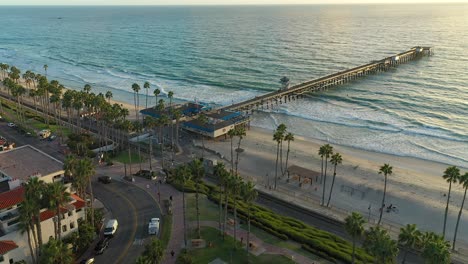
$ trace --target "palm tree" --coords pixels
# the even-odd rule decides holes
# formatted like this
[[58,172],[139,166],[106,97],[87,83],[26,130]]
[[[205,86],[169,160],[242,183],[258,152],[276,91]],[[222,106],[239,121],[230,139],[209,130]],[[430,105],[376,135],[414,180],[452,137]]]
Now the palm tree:
[[273,136],[273,140],[276,141],[277,145],[276,161],[275,166],[275,175],[274,188],[275,190],[277,186],[278,170],[278,164],[280,153],[280,145],[283,139],[284,135],[285,134],[281,131],[279,125],[277,129],[274,133]]
[[46,64],[44,65],[43,66],[43,67],[45,71],[45,77],[47,77],[47,73],[48,65]]
[[43,246],[42,232],[42,227],[40,217],[40,213],[42,205],[41,202],[42,202],[46,186],[44,182],[37,177],[31,177],[27,182],[25,189],[25,200],[30,201],[33,206],[33,217],[37,232],[39,250]]
[[176,140],[176,144],[179,145],[179,126],[180,118],[182,117],[182,113],[180,109],[175,109],[173,113],[173,116],[176,121],[176,132],[175,130],[176,136],[175,134]]
[[223,187],[225,187],[225,183],[228,176],[229,175],[225,168],[225,164],[222,162],[218,162],[215,166],[213,170],[213,175],[218,179],[219,197],[219,203],[218,201],[219,209],[219,229],[221,234],[223,233],[222,216],[222,203],[223,191]]
[[325,163],[324,169],[323,180],[323,184],[322,199],[321,204],[322,206],[325,205],[325,194],[326,184],[328,159],[333,153],[333,148],[331,145],[327,144],[323,146],[323,151]]
[[145,249],[143,253],[146,259],[149,263],[154,263],[158,264],[161,263],[164,251],[163,245],[162,245],[161,241],[157,238],[153,238],[149,243],[145,245]]
[[200,219],[199,204],[199,191],[200,183],[202,179],[204,176],[205,172],[203,164],[203,159],[195,159],[190,163],[190,167],[192,175],[192,179],[195,183],[196,212],[197,226],[197,238],[200,239],[201,237]]
[[239,127],[235,129],[235,133],[238,138],[239,138],[237,146],[236,154],[235,169],[235,175],[238,175],[238,171],[239,155],[241,150],[240,148],[241,142],[244,136],[246,136],[246,132],[245,127]]
[[234,173],[234,163],[233,146],[233,137],[234,137],[236,133],[234,129],[230,129],[227,134],[230,138],[231,148],[231,160],[230,158],[231,164],[231,173]]
[[91,217],[91,219],[90,223],[94,223],[94,213],[93,206],[94,196],[92,186],[92,180],[91,182],[92,177],[95,173],[95,167],[91,159],[90,159],[86,157],[86,158],[78,160],[77,164],[76,165],[76,171],[77,177],[81,178],[82,179],[86,179],[90,194],[90,198],[91,204],[87,206],[89,206],[90,213]]
[[279,161],[280,167],[281,175],[284,175],[283,166],[283,148],[284,136],[285,138],[287,128],[285,124],[281,123],[277,128],[277,132],[278,130],[281,134],[280,147],[279,153],[280,159],[280,163]]
[[360,214],[356,212],[352,212],[352,214],[345,218],[345,229],[348,234],[352,237],[353,241],[352,262],[354,264],[355,262],[355,253],[356,239],[360,238],[362,235],[364,231],[364,225],[365,221],[361,214]]
[[256,200],[258,194],[254,187],[255,187],[253,183],[249,181],[249,182],[246,183],[242,185],[241,193],[243,201],[248,205],[247,210],[248,227],[247,234],[247,238],[246,242],[247,242],[246,248],[247,252],[247,256],[249,256],[250,235],[251,212],[251,210],[252,202]]
[[389,260],[393,262],[394,258],[398,255],[398,245],[396,241],[391,239],[391,238],[387,231],[379,226],[371,227],[369,231],[366,234],[365,240],[363,245],[364,245],[365,250],[375,258],[376,263],[385,263]]
[[[132,89],[134,92],[134,98],[135,112],[136,120],[138,120],[138,115],[139,99],[138,93],[140,90],[140,86],[138,84],[134,83],[132,85]],[[137,98],[138,96],[138,100]]]
[[[202,127],[206,125],[208,121],[208,119],[205,114],[201,113],[197,118],[198,121]],[[202,145],[202,160],[204,157],[204,152],[205,148],[204,143],[204,136],[201,132],[200,137],[201,135]]]
[[49,205],[49,209],[54,210],[57,218],[57,222],[55,228],[56,228],[55,233],[56,238],[60,240],[61,238],[62,227],[61,222],[62,218],[61,209],[63,207],[71,200],[69,191],[67,193],[67,188],[60,182],[55,182],[47,185],[47,193],[48,199],[50,203]]
[[158,97],[160,93],[160,90],[159,89],[155,89],[153,93],[155,97],[155,104],[159,103],[158,102]]
[[174,117],[173,115],[172,102],[174,94],[174,92],[170,91],[168,92],[169,104],[169,115],[170,127],[171,145],[171,149],[174,154],[174,139],[173,122]]
[[380,214],[379,218],[378,225],[380,225],[382,218],[383,213],[385,205],[385,201],[387,186],[387,176],[392,174],[392,166],[388,165],[390,164],[385,164],[380,168],[379,173],[380,174],[384,174],[384,189],[381,206],[380,210]]
[[285,173],[288,173],[288,180],[289,178],[288,168],[288,164],[290,149],[290,142],[293,141],[294,141],[294,135],[290,132],[286,134],[284,138],[284,141],[287,141],[288,145],[287,146],[287,151],[285,165],[285,169],[283,175],[284,178]]
[[330,190],[329,197],[327,203],[327,207],[329,206],[332,195],[332,193],[335,181],[336,175],[336,171],[337,165],[342,163],[342,158],[341,154],[337,153],[336,153],[332,155],[331,158],[330,162],[334,165],[334,170],[331,187]]
[[41,255],[39,263],[42,264],[72,264],[74,261],[73,255],[71,249],[59,239],[51,238],[47,244],[43,248],[43,254]]
[[422,254],[423,257],[428,264],[446,264],[450,263],[450,246],[449,242],[445,240],[442,236],[437,236],[439,235],[432,234],[429,239],[425,242]]
[[186,183],[190,180],[191,176],[191,172],[190,168],[186,165],[185,164],[180,166],[175,170],[175,178],[174,180],[178,183],[182,185],[183,210],[183,214],[184,232],[184,245],[187,246],[187,239],[186,218],[186,213],[185,192],[185,187]]
[[415,224],[408,224],[404,227],[400,228],[400,233],[398,239],[399,244],[404,248],[405,248],[405,250],[402,263],[404,264],[407,256],[408,250],[413,249],[419,244],[421,239],[422,233],[417,229]]
[[458,215],[457,221],[455,229],[453,243],[452,250],[455,250],[455,247],[459,223],[462,213],[464,207],[464,203],[465,201],[468,188],[468,172],[464,172],[466,173],[462,175],[459,178],[459,183],[463,186],[464,190],[464,194]]
[[449,183],[449,189],[447,197],[446,209],[445,210],[444,221],[442,237],[445,237],[446,229],[447,216],[448,214],[449,204],[451,192],[452,183],[457,183],[457,182],[460,177],[460,169],[455,166],[451,166],[446,169],[444,173],[443,178],[444,179]]
[[148,91],[150,88],[150,83],[147,81],[146,81],[143,86],[146,90],[146,107],[144,108],[148,108]]
[[35,252],[33,248],[37,248],[38,247],[37,242],[33,247],[33,242],[31,238],[32,235],[35,240],[34,233],[34,225],[33,218],[34,210],[35,210],[31,200],[27,199],[25,199],[21,204],[19,208],[19,229],[21,234],[27,233],[28,243],[29,248],[33,263],[36,263],[36,258],[37,254]]
[[112,92],[111,91],[107,91],[105,94],[105,98],[107,99],[109,104],[112,102],[110,101],[113,96]]
[[320,180],[320,184],[322,183],[323,177],[324,171],[323,173],[324,165],[325,150],[325,146],[324,145],[320,147],[318,153],[321,158],[321,171]]
[[[230,187],[231,185],[231,192],[233,200],[234,223],[234,241],[237,241],[237,203],[238,197],[241,193],[241,189],[243,184],[242,178],[237,175],[235,175],[230,178],[231,182]],[[235,243],[234,248],[237,248],[237,243]]]

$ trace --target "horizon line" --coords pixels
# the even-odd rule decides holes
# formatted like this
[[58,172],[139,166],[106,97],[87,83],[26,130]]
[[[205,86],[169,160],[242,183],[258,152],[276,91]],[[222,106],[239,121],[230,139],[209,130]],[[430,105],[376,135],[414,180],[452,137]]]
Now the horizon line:
[[134,5],[128,4],[82,4],[62,4],[58,5],[52,4],[42,4],[38,5],[36,4],[32,5],[28,4],[0,4],[0,6],[23,7],[84,7],[88,6],[99,7],[114,7],[118,6],[125,7],[163,6],[309,6],[332,5],[344,5],[342,6],[351,5],[422,5],[426,4],[435,5],[441,4],[445,5],[458,4],[468,4],[468,2],[447,2],[441,1],[439,2],[409,2],[393,3],[389,2],[381,3],[358,3],[360,2],[352,3],[313,3],[279,4],[263,4],[259,3],[253,4],[192,4],[150,4],[152,5],[144,4],[138,4]]

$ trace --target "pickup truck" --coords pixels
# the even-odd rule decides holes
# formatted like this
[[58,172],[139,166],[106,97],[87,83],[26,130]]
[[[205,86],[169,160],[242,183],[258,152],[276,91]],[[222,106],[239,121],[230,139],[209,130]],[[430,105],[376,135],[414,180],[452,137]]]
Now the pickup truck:
[[148,230],[149,235],[158,235],[159,232],[160,220],[159,218],[153,218],[149,221]]

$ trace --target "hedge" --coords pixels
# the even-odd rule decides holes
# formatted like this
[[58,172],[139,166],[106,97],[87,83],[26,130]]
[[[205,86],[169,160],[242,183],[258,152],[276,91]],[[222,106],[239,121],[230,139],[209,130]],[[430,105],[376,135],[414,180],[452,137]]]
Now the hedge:
[[[253,204],[251,207],[251,223],[255,226],[273,235],[285,240],[290,239],[297,242],[302,245],[302,248],[314,254],[333,262],[338,261],[348,263],[352,263],[352,247],[351,243],[335,235],[308,225],[301,221],[290,217],[280,215],[268,209],[258,205]],[[207,195],[208,199],[219,204],[219,193],[216,186],[204,183],[200,183],[200,188],[199,192]],[[373,257],[360,248],[356,248],[356,263],[373,263]],[[238,200],[236,206],[239,217],[247,219],[247,204]],[[195,192],[195,186],[193,182],[189,181],[185,186],[184,190],[187,192]],[[229,197],[228,209],[233,210],[233,199]],[[172,183],[175,188],[181,191],[182,189],[180,184]]]

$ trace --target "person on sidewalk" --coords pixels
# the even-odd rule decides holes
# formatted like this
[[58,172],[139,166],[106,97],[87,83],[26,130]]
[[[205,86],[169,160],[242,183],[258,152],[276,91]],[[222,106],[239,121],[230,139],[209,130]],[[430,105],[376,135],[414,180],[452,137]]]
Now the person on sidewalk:
[[173,258],[175,254],[175,253],[172,249],[170,253]]

